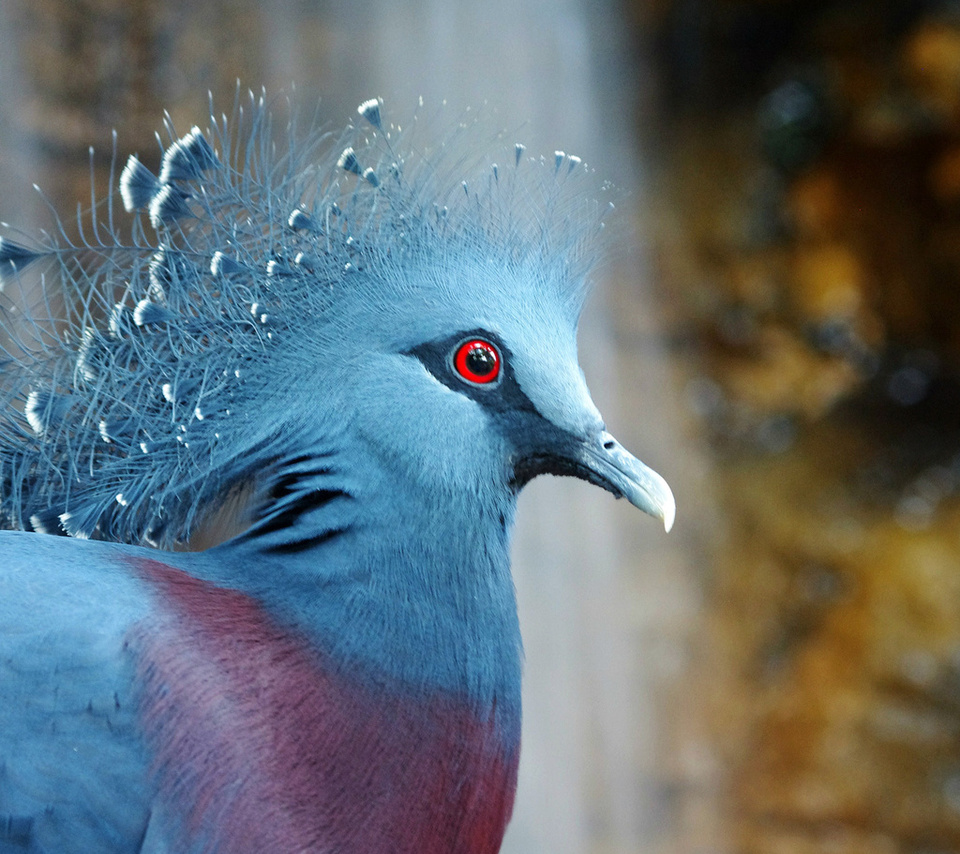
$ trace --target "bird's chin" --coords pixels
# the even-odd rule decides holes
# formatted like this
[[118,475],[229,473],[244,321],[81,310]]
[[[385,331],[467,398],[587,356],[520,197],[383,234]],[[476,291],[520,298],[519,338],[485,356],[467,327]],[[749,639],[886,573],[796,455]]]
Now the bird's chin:
[[610,481],[602,477],[588,466],[574,459],[547,453],[528,456],[515,462],[512,485],[518,490],[540,475],[568,476],[587,481],[619,496],[619,492]]

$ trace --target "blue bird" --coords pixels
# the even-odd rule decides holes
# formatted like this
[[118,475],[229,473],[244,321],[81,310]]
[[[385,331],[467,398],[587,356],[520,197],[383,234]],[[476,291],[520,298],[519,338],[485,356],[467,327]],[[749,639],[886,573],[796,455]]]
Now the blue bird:
[[[514,798],[520,738],[521,643],[508,550],[519,489],[540,473],[583,477],[672,525],[675,504],[667,484],[606,433],[577,362],[576,328],[605,210],[583,192],[591,179],[580,159],[560,152],[536,160],[519,145],[502,150],[497,164],[464,155],[473,128],[464,124],[436,149],[418,142],[417,118],[403,130],[384,121],[379,100],[366,101],[344,135],[276,133],[264,99],[251,96],[226,117],[178,137],[168,120],[159,174],[132,156],[119,177],[119,195],[134,224],[120,228],[112,196],[96,205],[73,242],[62,227],[42,239],[0,237],[4,309],[0,330],[0,640],[0,852],[169,854],[286,852],[489,854],[498,851]],[[233,526],[220,544],[199,552],[183,550],[228,518]],[[36,281],[46,286],[29,321],[16,308]]]

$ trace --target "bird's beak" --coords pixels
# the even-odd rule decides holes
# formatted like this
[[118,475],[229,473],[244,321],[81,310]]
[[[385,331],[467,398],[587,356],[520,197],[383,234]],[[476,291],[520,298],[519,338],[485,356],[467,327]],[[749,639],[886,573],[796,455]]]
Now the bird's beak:
[[514,461],[513,482],[518,489],[538,475],[547,474],[578,477],[603,488],[619,498],[624,497],[633,505],[662,521],[667,532],[671,530],[675,516],[675,499],[669,486],[661,476],[632,455],[606,430],[587,430],[585,436],[580,430],[577,435],[557,427],[538,416],[533,423],[527,422],[514,430],[519,451]]
[[661,520],[667,532],[671,530],[675,518],[676,506],[673,494],[664,478],[629,453],[610,433],[603,431],[596,437],[578,444],[577,449],[581,469],[575,474],[611,492],[618,498],[622,497],[641,510]]

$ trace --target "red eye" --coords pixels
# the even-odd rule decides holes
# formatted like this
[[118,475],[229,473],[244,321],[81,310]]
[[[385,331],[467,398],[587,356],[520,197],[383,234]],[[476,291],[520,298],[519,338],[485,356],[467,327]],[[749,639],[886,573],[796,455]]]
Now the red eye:
[[500,356],[496,348],[488,342],[481,339],[472,339],[465,342],[458,347],[454,356],[454,365],[460,376],[469,382],[482,385],[491,383],[497,380],[500,374],[501,364]]

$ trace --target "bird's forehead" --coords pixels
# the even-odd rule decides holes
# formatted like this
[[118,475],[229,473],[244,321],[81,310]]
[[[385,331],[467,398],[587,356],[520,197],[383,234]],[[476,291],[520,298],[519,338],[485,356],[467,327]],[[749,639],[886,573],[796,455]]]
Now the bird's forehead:
[[[578,312],[570,299],[566,298],[561,273],[528,263],[515,264],[490,256],[452,263],[447,258],[437,263],[416,266],[402,273],[403,285],[391,298],[381,303],[378,338],[389,348],[401,353],[425,342],[447,337],[455,332],[481,329],[497,334],[517,354],[547,342],[572,341],[575,336]],[[371,294],[366,304],[376,301]]]

